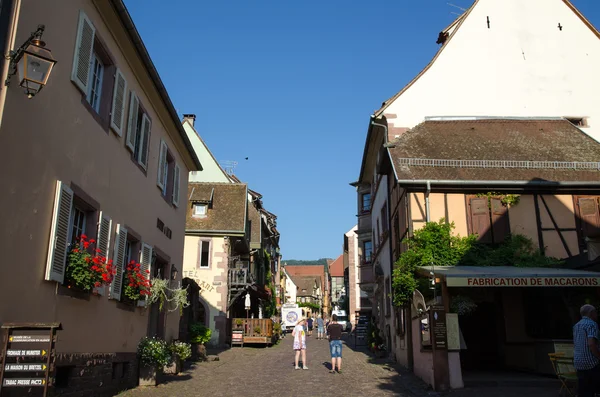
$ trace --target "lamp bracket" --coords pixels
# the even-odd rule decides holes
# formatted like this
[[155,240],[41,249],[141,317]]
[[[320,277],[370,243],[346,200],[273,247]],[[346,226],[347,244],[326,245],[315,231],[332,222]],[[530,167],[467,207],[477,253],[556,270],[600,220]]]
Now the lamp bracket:
[[5,82],[5,86],[9,86],[11,77],[17,73],[17,65],[23,54],[26,48],[32,43],[34,39],[41,39],[42,36],[45,29],[45,25],[40,24],[34,32],[32,32],[28,39],[15,51],[11,51],[4,57],[8,60],[10,60],[10,67],[11,69],[8,74],[7,78]]

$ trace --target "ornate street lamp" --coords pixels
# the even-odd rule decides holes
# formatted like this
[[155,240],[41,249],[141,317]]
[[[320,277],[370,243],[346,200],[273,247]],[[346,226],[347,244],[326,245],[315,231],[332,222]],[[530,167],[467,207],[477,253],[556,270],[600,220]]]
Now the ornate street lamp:
[[29,99],[36,95],[47,83],[49,77],[56,62],[53,58],[50,50],[45,48],[46,43],[40,39],[45,29],[45,25],[38,25],[37,30],[30,35],[26,42],[15,51],[11,51],[7,58],[10,62],[11,70],[4,85],[9,86],[11,77],[18,73],[19,85],[24,88]]

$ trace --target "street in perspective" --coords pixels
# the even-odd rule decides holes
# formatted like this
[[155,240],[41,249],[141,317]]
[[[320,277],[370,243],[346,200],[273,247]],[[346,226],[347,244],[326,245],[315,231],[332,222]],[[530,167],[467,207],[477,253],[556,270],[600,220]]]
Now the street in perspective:
[[0,209],[0,397],[325,396],[600,397],[600,73],[600,3],[596,0],[311,1],[77,0],[62,1],[0,0],[0,148],[4,149]]

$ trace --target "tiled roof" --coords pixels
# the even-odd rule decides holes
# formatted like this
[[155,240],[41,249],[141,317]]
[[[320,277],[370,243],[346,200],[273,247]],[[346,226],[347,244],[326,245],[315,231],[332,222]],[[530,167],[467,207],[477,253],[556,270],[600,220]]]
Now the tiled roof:
[[285,269],[295,282],[295,277],[305,277],[312,276],[312,278],[319,278],[319,285],[323,285],[325,282],[325,271],[323,265],[286,265]]
[[214,187],[201,186],[195,187],[197,186],[192,186],[191,190],[189,190],[189,201],[193,203],[195,202],[202,203],[211,203],[214,193]]
[[247,184],[220,183],[188,183],[188,196],[206,198],[212,193],[213,196],[211,204],[207,210],[207,216],[202,218],[193,216],[193,204],[187,208],[186,232],[209,232],[214,231],[229,232],[239,234],[243,234],[245,231],[247,204]]
[[510,119],[484,119],[478,120],[426,121],[406,132],[392,142],[389,151],[397,176],[399,180],[511,180],[528,181],[532,180],[565,181],[600,181],[600,171],[595,170],[504,168],[439,167],[407,165],[405,159],[476,160],[545,161],[576,162],[600,162],[600,145],[566,120]]
[[[319,284],[317,277],[307,277],[291,276],[292,279],[297,287],[297,296],[312,296],[313,290],[316,282],[318,287]],[[307,290],[304,293],[303,290]]]
[[344,276],[344,272],[343,255],[341,255],[330,264],[329,269],[330,275],[333,277],[342,277]]

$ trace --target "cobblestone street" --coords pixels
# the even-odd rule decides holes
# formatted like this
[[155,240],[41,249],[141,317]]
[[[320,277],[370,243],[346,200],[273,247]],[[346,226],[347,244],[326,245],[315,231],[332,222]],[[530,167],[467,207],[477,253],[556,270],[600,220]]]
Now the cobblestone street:
[[[208,396],[212,397],[241,395],[246,396],[276,397],[341,395],[346,396],[392,396],[419,397],[440,395],[428,389],[417,377],[397,369],[379,360],[375,360],[364,351],[354,350],[347,345],[344,346],[342,374],[332,374],[328,373],[330,360],[327,340],[316,340],[312,337],[308,339],[307,359],[309,370],[295,370],[293,364],[292,339],[289,335],[278,345],[270,348],[238,347],[224,351],[219,355],[220,361],[200,363],[176,377],[169,377],[156,388],[139,388],[119,394],[120,397],[165,397]],[[522,388],[513,387],[507,388],[486,387],[482,389],[473,388],[447,393],[452,397],[474,397],[484,395],[492,397],[540,397],[556,394],[558,390],[553,384],[551,388],[526,387]]]

